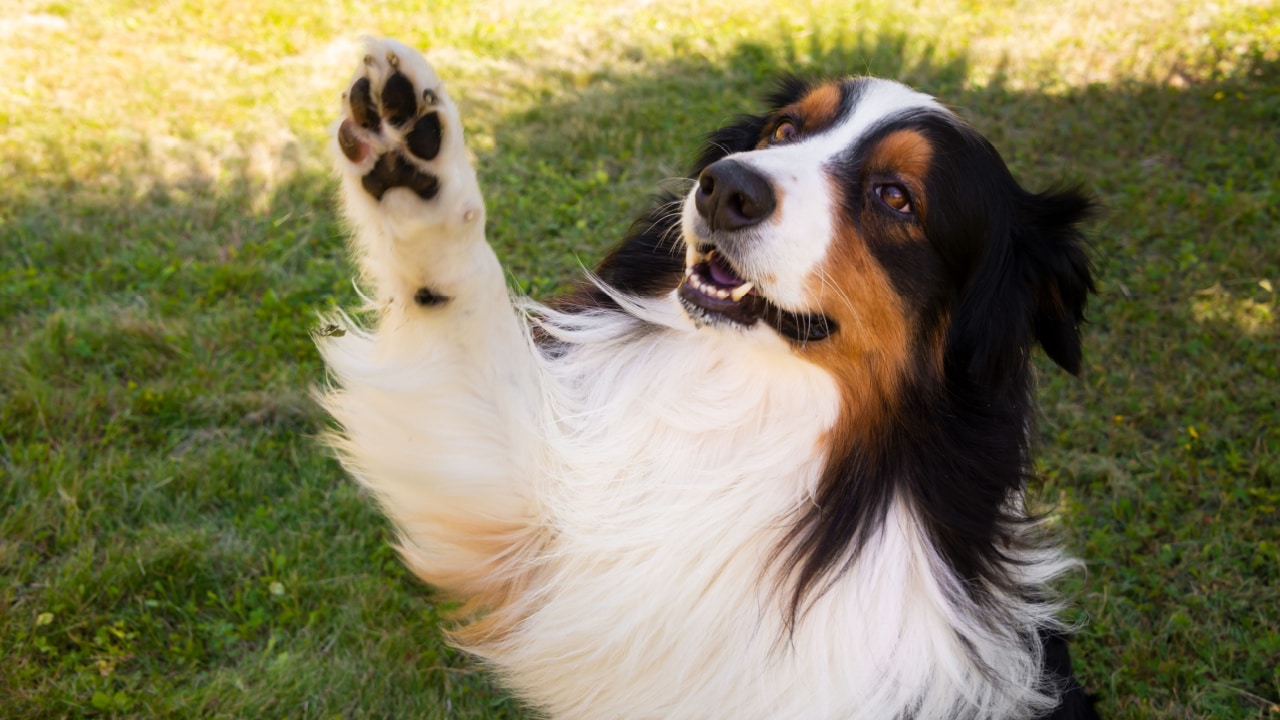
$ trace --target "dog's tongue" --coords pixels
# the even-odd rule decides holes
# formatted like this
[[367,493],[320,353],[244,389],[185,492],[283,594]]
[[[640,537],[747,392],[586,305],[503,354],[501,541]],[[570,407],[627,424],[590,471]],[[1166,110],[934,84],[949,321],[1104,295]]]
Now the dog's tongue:
[[719,285],[726,287],[736,287],[743,284],[744,280],[738,276],[733,270],[721,257],[719,253],[712,252],[707,259],[708,268],[711,279]]

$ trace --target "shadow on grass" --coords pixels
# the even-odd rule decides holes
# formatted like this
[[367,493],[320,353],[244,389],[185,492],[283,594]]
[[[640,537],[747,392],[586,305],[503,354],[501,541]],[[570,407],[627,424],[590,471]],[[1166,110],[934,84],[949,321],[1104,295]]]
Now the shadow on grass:
[[[434,606],[385,551],[382,526],[310,437],[322,424],[305,396],[322,372],[309,340],[317,307],[356,304],[326,174],[303,169],[264,195],[249,181],[216,182],[198,175],[143,191],[126,176],[96,200],[72,187],[16,200],[2,217],[4,340],[13,351],[0,365],[6,505],[0,570],[7,577],[4,673],[21,679],[20,713],[33,718],[65,706],[183,712],[174,696],[222,714],[257,716],[301,705],[348,715],[444,714],[442,702],[486,718],[518,714],[439,642]],[[1217,80],[1173,85],[1133,82],[1052,92],[1014,87],[1001,75],[976,87],[964,56],[941,57],[903,36],[740,45],[723,64],[683,59],[635,72],[602,68],[583,85],[567,76],[549,102],[495,122],[496,148],[478,158],[490,209],[490,237],[518,283],[537,296],[552,292],[619,238],[657,185],[682,175],[705,133],[755,104],[780,69],[811,77],[868,72],[904,80],[954,106],[995,143],[1023,183],[1036,189],[1064,179],[1083,182],[1106,206],[1093,232],[1101,293],[1092,308],[1084,382],[1044,372],[1044,496],[1062,504],[1064,532],[1094,570],[1076,601],[1092,618],[1078,641],[1084,676],[1116,717],[1255,717],[1280,696],[1273,660],[1280,652],[1274,605],[1280,436],[1276,295],[1260,281],[1280,282],[1280,213],[1280,66],[1260,58]],[[33,629],[24,618],[48,609],[53,619]],[[427,685],[424,702],[404,692]]]

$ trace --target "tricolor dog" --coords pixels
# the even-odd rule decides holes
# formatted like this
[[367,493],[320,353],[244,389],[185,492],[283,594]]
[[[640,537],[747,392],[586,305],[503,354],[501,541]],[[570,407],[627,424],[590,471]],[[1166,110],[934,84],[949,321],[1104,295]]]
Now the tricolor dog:
[[324,402],[339,426],[331,439],[343,462],[398,527],[402,558],[423,580],[467,604],[452,640],[485,661],[530,707],[554,719],[973,720],[1095,717],[1071,672],[1052,583],[1075,565],[1023,505],[1033,433],[1033,345],[1073,374],[1081,363],[1080,323],[1093,284],[1080,230],[1092,203],[1076,189],[1031,192],[1018,185],[992,145],[937,100],[895,82],[863,77],[816,83],[784,81],[761,112],[711,133],[683,194],[660,198],[574,294],[542,304],[510,296],[499,261],[485,239],[485,204],[466,150],[458,110],[435,72],[417,52],[392,40],[370,40],[345,97],[332,142],[342,198],[374,317],[370,327],[334,317],[344,331],[318,339],[333,380]]

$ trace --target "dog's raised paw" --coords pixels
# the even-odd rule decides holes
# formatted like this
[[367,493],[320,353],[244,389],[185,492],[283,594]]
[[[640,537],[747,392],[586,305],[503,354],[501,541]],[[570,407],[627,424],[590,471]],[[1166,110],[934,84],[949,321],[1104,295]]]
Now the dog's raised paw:
[[336,132],[337,147],[347,162],[345,172],[358,173],[363,189],[377,201],[392,188],[405,188],[427,201],[440,192],[441,180],[432,164],[441,154],[449,127],[449,101],[435,72],[418,52],[394,40],[366,40],[364,57],[351,85],[343,97],[343,115]]

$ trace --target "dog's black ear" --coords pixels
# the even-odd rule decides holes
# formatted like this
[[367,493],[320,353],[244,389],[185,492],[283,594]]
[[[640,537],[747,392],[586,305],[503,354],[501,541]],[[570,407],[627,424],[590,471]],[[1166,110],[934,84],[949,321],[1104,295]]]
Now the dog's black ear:
[[953,370],[963,372],[969,380],[986,387],[999,387],[1022,376],[1032,344],[1038,342],[1052,360],[1074,375],[1080,372],[1082,350],[1079,327],[1083,320],[1088,293],[1095,291],[1080,225],[1090,214],[1093,202],[1077,189],[1057,190],[1036,194],[1023,191],[1008,177],[1008,186],[986,195],[986,199],[998,197],[1004,200],[988,207],[988,217],[980,225],[985,228],[985,245],[971,270],[949,332],[949,357]]
[[1074,376],[1079,374],[1082,354],[1080,332],[1088,295],[1095,291],[1090,265],[1079,226],[1091,214],[1093,203],[1077,189],[1033,195],[1023,207],[1026,237],[1018,238],[1034,267],[1032,281],[1034,308],[1034,331],[1036,339],[1049,357]]

